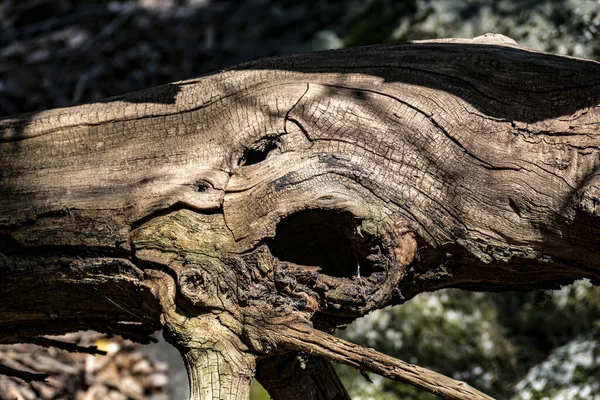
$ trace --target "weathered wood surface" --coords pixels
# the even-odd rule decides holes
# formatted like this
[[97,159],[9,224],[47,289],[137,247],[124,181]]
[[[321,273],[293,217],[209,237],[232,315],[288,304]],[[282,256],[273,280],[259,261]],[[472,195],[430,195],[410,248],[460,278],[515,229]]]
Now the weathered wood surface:
[[[163,325],[190,363],[210,367],[218,357],[241,370],[223,385],[230,398],[243,398],[257,358],[272,357],[319,347],[318,355],[393,377],[381,364],[348,358],[346,346],[312,328],[332,333],[336,325],[390,304],[399,304],[422,292],[452,286],[472,290],[521,290],[556,287],[582,277],[600,281],[600,173],[600,63],[557,56],[520,48],[499,37],[387,45],[259,60],[211,75],[81,106],[0,119],[0,342],[8,343],[84,328],[120,333],[140,340]],[[213,329],[223,347],[215,353],[194,325]],[[466,398],[449,384],[438,393],[449,398]],[[306,327],[305,338],[285,336],[285,328]],[[197,398],[208,387],[196,380]],[[336,381],[323,374],[335,396]]]

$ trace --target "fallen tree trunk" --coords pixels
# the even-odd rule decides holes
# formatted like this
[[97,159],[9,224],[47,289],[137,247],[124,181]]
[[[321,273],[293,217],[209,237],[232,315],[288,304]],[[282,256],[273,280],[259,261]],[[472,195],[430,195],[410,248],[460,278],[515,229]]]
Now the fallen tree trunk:
[[[160,327],[185,356],[194,398],[246,398],[256,369],[276,398],[347,398],[331,367],[310,359],[314,355],[410,383],[447,398],[488,398],[467,385],[333,337],[334,328],[378,308],[403,303],[419,293],[450,287],[487,291],[555,288],[581,278],[599,282],[600,144],[600,63],[524,50],[500,35],[481,38],[378,46],[260,60],[211,75],[89,104],[0,120],[0,343],[35,342],[42,335],[89,329],[118,334],[143,342]],[[292,360],[300,354],[320,374],[302,373],[306,366],[294,367],[299,377],[291,392],[271,373],[281,360]]]

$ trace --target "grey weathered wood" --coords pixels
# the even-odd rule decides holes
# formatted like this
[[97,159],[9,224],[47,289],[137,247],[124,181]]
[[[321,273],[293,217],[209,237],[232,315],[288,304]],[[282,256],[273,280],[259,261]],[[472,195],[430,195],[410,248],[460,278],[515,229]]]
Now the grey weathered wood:
[[[193,329],[173,322],[185,317],[197,322],[212,318],[234,335],[223,339],[228,354],[244,355],[240,379],[250,381],[256,358],[306,349],[301,340],[322,340],[320,356],[356,365],[342,345],[317,332],[292,340],[276,327],[304,326],[327,330],[385,305],[402,303],[420,292],[452,287],[474,290],[519,290],[554,287],[582,278],[600,281],[600,180],[600,64],[593,61],[557,56],[521,48],[502,38],[490,36],[475,39],[386,45],[259,60],[211,75],[81,106],[0,119],[0,343],[26,341],[39,335],[89,328],[126,334],[140,340],[162,325],[172,332],[172,340],[186,355],[192,341],[203,338]],[[363,367],[413,383],[398,373],[373,364]],[[451,381],[440,394],[461,398]]]

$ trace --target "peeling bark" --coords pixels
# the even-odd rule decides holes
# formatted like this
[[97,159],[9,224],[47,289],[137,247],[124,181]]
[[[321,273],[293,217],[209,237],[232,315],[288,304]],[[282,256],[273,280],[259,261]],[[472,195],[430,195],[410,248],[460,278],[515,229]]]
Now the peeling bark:
[[[161,326],[186,359],[194,398],[246,398],[255,368],[280,399],[293,397],[278,380],[261,374],[298,352],[344,363],[414,385],[447,398],[490,398],[459,382],[332,337],[336,327],[378,308],[407,301],[419,293],[449,287],[471,290],[522,290],[554,288],[581,278],[600,282],[598,167],[600,163],[600,63],[534,52],[495,36],[474,39],[387,45],[258,60],[212,75],[80,106],[0,119],[0,318],[2,343],[40,341],[39,336],[90,328],[143,341]],[[323,392],[302,391],[306,398],[347,398],[331,369],[318,379],[302,373],[297,387],[313,382]]]

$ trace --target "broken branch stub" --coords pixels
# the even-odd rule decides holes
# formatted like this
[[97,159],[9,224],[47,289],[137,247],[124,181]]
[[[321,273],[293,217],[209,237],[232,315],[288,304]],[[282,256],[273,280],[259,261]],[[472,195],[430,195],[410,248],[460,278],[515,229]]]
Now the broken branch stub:
[[[421,292],[453,287],[475,290],[519,290],[556,287],[580,278],[599,279],[600,267],[596,177],[600,161],[600,64],[535,52],[490,37],[485,40],[398,44],[260,60],[212,75],[115,98],[99,103],[0,120],[0,280],[1,321],[0,341],[15,342],[86,327],[143,339],[160,325],[186,358],[194,396],[244,398],[255,369],[302,351],[396,379],[451,398],[486,398],[471,388],[368,350],[355,347],[326,334],[374,309],[405,302]],[[344,395],[330,374],[318,382],[335,396]]]

